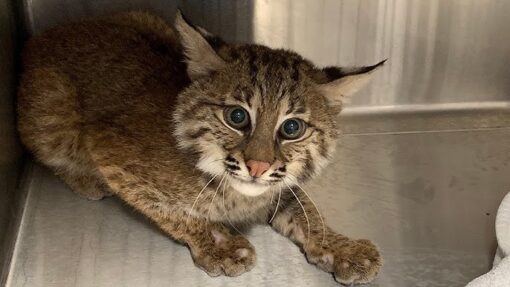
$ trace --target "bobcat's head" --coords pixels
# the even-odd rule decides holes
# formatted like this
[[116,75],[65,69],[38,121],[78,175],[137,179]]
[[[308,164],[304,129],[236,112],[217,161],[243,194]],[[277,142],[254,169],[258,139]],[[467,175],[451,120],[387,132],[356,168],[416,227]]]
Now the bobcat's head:
[[199,27],[192,26],[178,13],[175,26],[180,35],[183,51],[187,60],[187,73],[192,82],[179,96],[174,116],[176,124],[175,134],[181,147],[199,155],[196,165],[201,171],[228,181],[233,188],[246,195],[256,196],[276,186],[294,185],[316,175],[328,162],[334,152],[337,133],[336,118],[341,109],[343,99],[350,96],[366,83],[373,71],[384,62],[369,67],[349,68],[331,67],[320,69],[294,52],[250,44],[228,44]]

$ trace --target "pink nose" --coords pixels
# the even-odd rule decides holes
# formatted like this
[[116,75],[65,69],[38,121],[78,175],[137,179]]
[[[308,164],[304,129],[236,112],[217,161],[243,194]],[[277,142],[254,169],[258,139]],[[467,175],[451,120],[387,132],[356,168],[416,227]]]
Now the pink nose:
[[248,160],[246,163],[247,166],[249,170],[250,175],[255,177],[259,177],[270,168],[270,164],[266,162],[259,161],[253,160]]

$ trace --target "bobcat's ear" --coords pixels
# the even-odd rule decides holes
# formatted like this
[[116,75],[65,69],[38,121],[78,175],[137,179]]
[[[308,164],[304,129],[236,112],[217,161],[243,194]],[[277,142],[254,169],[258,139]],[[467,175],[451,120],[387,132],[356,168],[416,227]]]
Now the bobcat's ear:
[[315,78],[319,84],[318,87],[319,91],[326,97],[330,105],[334,107],[341,107],[343,101],[354,94],[369,82],[374,72],[386,62],[385,60],[371,66],[347,68],[329,67],[323,69],[318,72],[319,76]]
[[221,59],[205,38],[205,36],[213,36],[201,27],[195,27],[184,18],[180,10],[179,10],[176,17],[175,26],[180,36],[187,64],[187,73],[191,80],[194,80],[207,75],[222,68],[226,65],[225,61]]

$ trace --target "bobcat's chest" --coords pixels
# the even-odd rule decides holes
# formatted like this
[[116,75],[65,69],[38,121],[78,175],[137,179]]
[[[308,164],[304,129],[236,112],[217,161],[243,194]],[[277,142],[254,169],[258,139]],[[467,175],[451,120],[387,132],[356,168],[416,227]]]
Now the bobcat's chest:
[[200,207],[197,208],[197,213],[204,217],[208,218],[213,221],[236,222],[251,222],[265,220],[272,204],[277,198],[277,192],[270,190],[258,196],[247,196],[231,188],[225,188],[225,190],[209,190],[201,202]]

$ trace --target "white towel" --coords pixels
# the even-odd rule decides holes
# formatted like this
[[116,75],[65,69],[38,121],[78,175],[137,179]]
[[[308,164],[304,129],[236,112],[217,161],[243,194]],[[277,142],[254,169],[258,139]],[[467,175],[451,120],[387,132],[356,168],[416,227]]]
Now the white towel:
[[486,274],[479,277],[470,282],[466,287],[506,287],[510,286],[510,255],[510,230],[510,193],[508,193],[503,200],[498,210],[496,217],[496,235],[498,243],[498,247],[494,261],[492,270]]

